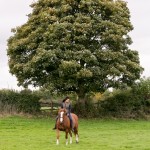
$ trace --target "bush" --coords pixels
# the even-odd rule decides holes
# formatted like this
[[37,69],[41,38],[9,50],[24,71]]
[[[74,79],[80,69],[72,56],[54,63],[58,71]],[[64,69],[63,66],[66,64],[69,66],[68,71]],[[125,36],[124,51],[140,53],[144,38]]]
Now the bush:
[[95,105],[92,100],[88,97],[86,103],[85,104],[80,102],[77,102],[73,107],[73,112],[77,114],[78,116],[83,117],[90,118],[99,116],[98,115],[98,111],[95,106]]
[[120,117],[124,117],[132,113],[134,109],[134,106],[135,102],[132,96],[132,94],[130,90],[125,90],[127,91],[121,91],[117,93],[112,96],[108,97],[103,101],[101,101],[99,109],[100,109],[101,115],[106,116]]
[[131,87],[126,89],[119,90],[114,90],[113,92],[109,92],[107,91],[102,95],[100,100],[95,104],[90,100],[87,101],[86,105],[81,103],[79,105],[78,103],[74,106],[74,110],[79,116],[86,117],[106,117],[133,118],[144,118],[150,114],[150,79],[145,79],[147,80],[142,79],[142,80]]
[[7,112],[8,113],[17,111],[17,104],[16,106],[19,94],[17,92],[10,90],[1,90],[0,93],[0,111],[3,112]]
[[33,91],[27,90],[23,90],[25,91],[21,91],[19,95],[20,99],[19,97],[18,109],[19,107],[19,112],[31,113],[35,113],[40,111],[40,105],[39,101],[40,97],[33,93],[31,92]]
[[99,113],[104,116],[123,117],[127,117],[128,118],[133,117],[131,118],[145,117],[145,116],[150,114],[150,79],[145,79],[147,80],[142,79],[141,81],[137,83],[131,88],[123,90],[119,90],[115,91],[110,95],[112,96],[107,96],[104,101],[100,102]]
[[133,95],[136,99],[137,100],[137,104],[140,105],[140,109],[146,113],[150,113],[149,109],[150,107],[150,78],[146,79],[141,79],[141,81],[133,86],[132,88],[133,90]]
[[39,96],[36,96],[38,95],[32,93],[32,91],[26,90],[20,92],[11,90],[0,90],[0,112],[3,113],[15,113],[13,112],[18,113],[22,112],[25,113],[35,113],[40,111]]

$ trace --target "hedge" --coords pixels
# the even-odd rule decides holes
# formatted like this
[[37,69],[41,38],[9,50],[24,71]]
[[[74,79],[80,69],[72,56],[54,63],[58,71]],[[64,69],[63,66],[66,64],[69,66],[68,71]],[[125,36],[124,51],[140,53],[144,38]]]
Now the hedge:
[[29,90],[25,90],[18,92],[19,91],[9,90],[0,90],[0,113],[15,113],[13,112],[18,113],[22,112],[25,113],[36,113],[40,111],[40,106],[39,101],[40,97],[35,94],[31,91]]

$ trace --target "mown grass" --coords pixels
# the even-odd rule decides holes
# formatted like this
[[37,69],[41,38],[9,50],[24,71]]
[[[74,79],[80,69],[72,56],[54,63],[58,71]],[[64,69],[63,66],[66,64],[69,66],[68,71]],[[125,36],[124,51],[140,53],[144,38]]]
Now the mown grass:
[[133,150],[150,150],[150,121],[138,121],[132,120],[128,121],[120,120],[106,120],[92,119],[90,120],[80,119],[79,124],[79,144],[75,144],[75,137],[73,137],[73,144],[66,146],[65,143],[64,133],[61,131],[60,142],[60,146],[56,145],[56,133],[52,129],[54,125],[54,119],[48,118],[34,118],[20,117],[15,116],[11,117],[0,118],[0,150],[70,150],[68,149],[75,150],[128,150],[126,149]]

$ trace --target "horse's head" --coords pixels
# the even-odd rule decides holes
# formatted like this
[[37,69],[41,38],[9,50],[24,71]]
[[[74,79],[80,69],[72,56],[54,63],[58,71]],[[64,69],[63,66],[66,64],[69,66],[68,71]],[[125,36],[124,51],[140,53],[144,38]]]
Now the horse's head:
[[63,123],[64,119],[64,117],[67,113],[66,109],[62,108],[60,110],[59,108],[58,115],[58,116],[60,123]]

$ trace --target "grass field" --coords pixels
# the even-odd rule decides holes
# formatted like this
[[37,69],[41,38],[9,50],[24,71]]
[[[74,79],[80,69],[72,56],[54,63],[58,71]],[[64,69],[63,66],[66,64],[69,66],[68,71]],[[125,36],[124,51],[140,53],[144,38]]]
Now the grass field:
[[54,119],[48,118],[40,119],[42,118],[34,118],[20,117],[15,116],[11,117],[0,117],[0,150],[128,150],[150,150],[150,121],[138,121],[108,120],[97,120],[93,119],[91,120],[87,120],[81,119],[79,122],[79,144],[75,144],[75,137],[73,137],[73,144],[66,146],[65,143],[64,133],[61,131],[60,140],[60,145],[56,145],[56,133],[52,129],[54,125]]

